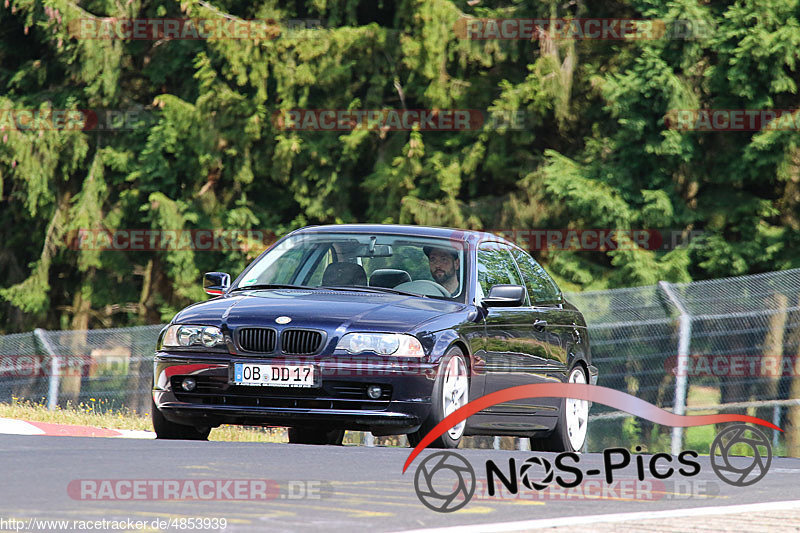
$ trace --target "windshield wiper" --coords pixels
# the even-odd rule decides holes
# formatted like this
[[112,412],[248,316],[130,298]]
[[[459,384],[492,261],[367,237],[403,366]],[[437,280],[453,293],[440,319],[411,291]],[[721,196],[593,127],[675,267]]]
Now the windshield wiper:
[[254,285],[240,286],[230,290],[230,292],[245,290],[272,289],[291,289],[314,290],[318,290],[319,287],[304,286],[300,285],[282,284],[252,284]]
[[364,292],[384,292],[408,296],[425,297],[429,297],[429,296],[382,287],[357,285],[350,286],[326,286],[320,287],[325,289],[346,290],[350,290]]

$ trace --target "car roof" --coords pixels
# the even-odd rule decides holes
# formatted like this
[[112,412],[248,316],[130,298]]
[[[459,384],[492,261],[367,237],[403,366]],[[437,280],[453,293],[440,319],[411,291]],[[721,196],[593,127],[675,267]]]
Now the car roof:
[[297,230],[291,234],[310,233],[324,233],[343,232],[377,234],[390,234],[409,235],[423,237],[444,238],[456,241],[474,243],[487,240],[502,242],[514,246],[514,244],[499,236],[486,232],[451,228],[392,224],[341,224],[333,225],[308,226]]

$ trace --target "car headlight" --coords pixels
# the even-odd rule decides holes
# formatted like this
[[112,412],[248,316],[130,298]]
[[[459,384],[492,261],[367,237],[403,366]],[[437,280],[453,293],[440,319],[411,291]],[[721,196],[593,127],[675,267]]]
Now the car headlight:
[[368,352],[373,352],[379,355],[393,355],[399,357],[424,357],[424,351],[420,342],[416,337],[404,334],[380,333],[350,333],[343,336],[338,343],[336,349],[346,351],[352,354],[358,354]]
[[168,327],[164,335],[162,345],[166,347],[177,347],[204,346],[210,348],[224,344],[224,337],[220,329],[214,326],[184,325],[173,325]]

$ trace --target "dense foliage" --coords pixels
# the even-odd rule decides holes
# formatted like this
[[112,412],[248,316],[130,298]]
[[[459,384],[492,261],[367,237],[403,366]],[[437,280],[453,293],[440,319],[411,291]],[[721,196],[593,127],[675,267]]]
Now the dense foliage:
[[[0,332],[44,327],[82,328],[164,321],[190,301],[203,298],[198,278],[206,270],[240,271],[253,252],[172,250],[152,252],[74,250],[67,243],[80,228],[259,228],[281,234],[306,224],[349,222],[393,222],[475,228],[663,228],[704,232],[705,238],[671,251],[628,249],[606,252],[534,251],[564,287],[574,290],[652,284],[659,280],[686,281],[800,266],[800,137],[796,131],[688,132],[668,128],[664,117],[672,109],[797,109],[798,7],[796,0],[555,2],[438,0],[148,1],[6,0],[0,11],[0,109],[144,109],[154,118],[145,127],[117,132],[3,129],[0,138]],[[603,40],[536,39],[530,40],[469,40],[458,37],[456,23],[463,17],[581,17],[689,20],[712,30],[690,38]],[[277,110],[302,109],[481,109],[524,118],[523,128],[491,127],[461,132],[356,130],[332,132],[302,132],[280,129],[272,119]],[[292,31],[284,23],[265,39],[169,40],[77,39],[69,26],[91,17],[158,18],[319,19],[322,27]]]

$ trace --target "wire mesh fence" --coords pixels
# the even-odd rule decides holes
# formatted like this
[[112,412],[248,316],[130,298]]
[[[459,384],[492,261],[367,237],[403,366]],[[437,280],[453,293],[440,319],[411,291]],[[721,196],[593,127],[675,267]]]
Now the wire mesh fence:
[[[776,442],[780,454],[800,455],[800,269],[710,281],[566,294],[567,298],[582,311],[588,323],[593,359],[600,372],[600,385],[627,392],[663,408],[680,412],[740,412],[771,420],[787,430]],[[51,406],[102,400],[105,406],[149,412],[153,351],[161,325],[82,331],[42,331],[0,336],[0,403],[20,399],[45,402]],[[655,451],[684,446],[707,451],[709,431],[697,428],[677,433],[595,403],[589,437],[589,450],[637,441]]]
[[[756,275],[681,284],[670,284],[606,291],[573,294],[568,296],[583,312],[590,326],[590,342],[595,363],[601,370],[599,384],[630,393],[663,408],[679,412],[700,413],[733,412],[752,415],[772,421],[788,431],[774,435],[779,453],[800,456],[800,305],[800,269]],[[707,428],[694,428],[671,435],[668,429],[594,405],[589,447],[595,449],[636,439],[653,449],[690,447],[707,451],[710,440]]]
[[0,403],[15,400],[28,400],[36,402],[47,402],[49,406],[86,403],[100,401],[109,408],[125,407],[140,412],[149,412],[152,383],[152,366],[155,343],[162,325],[80,331],[47,331],[39,330],[29,333],[0,336]]

